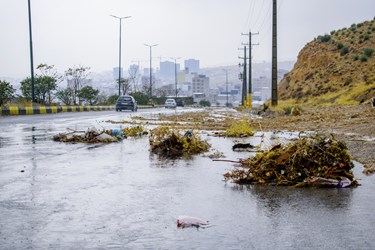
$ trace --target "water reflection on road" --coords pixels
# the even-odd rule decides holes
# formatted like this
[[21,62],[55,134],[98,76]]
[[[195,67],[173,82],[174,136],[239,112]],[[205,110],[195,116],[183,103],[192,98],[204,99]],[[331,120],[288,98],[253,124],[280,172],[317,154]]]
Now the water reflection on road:
[[[356,175],[362,178],[360,187],[344,189],[298,189],[287,187],[242,186],[223,182],[222,174],[234,167],[231,163],[213,161],[207,157],[197,156],[188,159],[166,160],[150,154],[147,137],[126,140],[122,142],[105,145],[67,144],[51,141],[52,136],[69,128],[79,130],[96,125],[114,127],[102,121],[128,119],[129,113],[96,112],[82,117],[65,115],[50,116],[48,120],[43,116],[5,120],[0,116],[0,136],[0,249],[23,249],[27,248],[48,249],[266,249],[375,249],[373,233],[375,221],[372,209],[375,205],[375,191],[374,177],[361,176],[361,166],[356,166]],[[210,221],[211,227],[204,229],[178,229],[175,224],[177,216],[184,214],[201,217]],[[228,159],[246,158],[250,153],[237,153],[230,150],[233,141],[225,138],[207,137],[214,148],[225,153]],[[287,135],[266,133],[267,141],[273,136],[278,140],[284,140]],[[260,134],[246,141],[258,145],[261,140]]]

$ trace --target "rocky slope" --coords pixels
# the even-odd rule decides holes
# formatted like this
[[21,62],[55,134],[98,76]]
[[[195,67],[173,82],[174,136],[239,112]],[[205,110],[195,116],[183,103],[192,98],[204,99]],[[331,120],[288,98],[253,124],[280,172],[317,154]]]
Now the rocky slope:
[[356,104],[361,103],[375,96],[375,21],[372,20],[357,24],[354,24],[350,27],[331,32],[322,36],[319,36],[305,46],[300,52],[296,63],[293,70],[286,74],[280,83],[278,91],[280,100],[286,100],[291,103],[320,104],[326,105],[333,104]]

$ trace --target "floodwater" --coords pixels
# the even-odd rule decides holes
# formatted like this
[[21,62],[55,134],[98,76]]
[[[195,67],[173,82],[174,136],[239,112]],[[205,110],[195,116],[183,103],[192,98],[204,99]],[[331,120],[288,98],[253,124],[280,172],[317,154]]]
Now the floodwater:
[[[0,249],[375,249],[375,216],[372,210],[375,206],[375,184],[373,176],[368,177],[361,174],[362,166],[356,163],[355,172],[362,185],[356,188],[332,189],[249,186],[223,182],[223,174],[233,168],[233,163],[215,162],[208,157],[196,156],[191,159],[163,160],[149,153],[148,137],[143,137],[105,145],[67,144],[52,141],[52,136],[69,128],[81,131],[93,126],[115,128],[121,126],[102,122],[108,120],[128,119],[131,113],[99,112],[88,112],[77,114],[58,114],[21,117],[0,117]],[[248,157],[251,153],[238,153],[230,151],[234,140],[207,136],[213,148],[223,152],[229,160]],[[210,228],[177,228],[176,220],[179,215],[188,215],[202,218],[210,222]],[[268,132],[267,139],[284,140],[288,133],[272,135]],[[257,136],[242,142],[259,143],[261,137]],[[142,111],[138,115],[145,114],[152,111]]]

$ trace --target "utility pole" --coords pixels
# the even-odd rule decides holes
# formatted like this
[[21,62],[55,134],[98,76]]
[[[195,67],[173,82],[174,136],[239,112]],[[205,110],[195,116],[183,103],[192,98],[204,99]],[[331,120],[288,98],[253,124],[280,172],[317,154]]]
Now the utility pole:
[[152,103],[152,47],[159,45],[157,44],[151,45],[145,44],[144,45],[149,47],[150,49],[150,97],[149,97]]
[[30,0],[28,0],[28,7],[29,25],[29,29],[30,55],[31,76],[31,85],[32,103],[36,102],[35,101],[35,87],[34,89],[35,83],[34,72],[33,57],[33,53],[32,36],[32,32],[31,15],[31,11]]
[[121,33],[122,29],[121,27],[122,19],[126,19],[131,17],[132,16],[121,17],[115,16],[113,15],[109,15],[119,20],[119,25],[120,23],[119,30],[119,61],[118,78],[118,93],[120,97],[121,95]]
[[226,107],[230,106],[229,105],[228,96],[228,70],[227,69],[223,69],[226,73]]
[[180,59],[180,57],[176,58],[172,58],[170,59],[174,60],[175,74],[175,96],[177,99],[178,94],[177,85],[177,67],[176,60]]
[[245,45],[243,49],[244,51],[244,57],[239,57],[240,59],[244,59],[243,70],[242,81],[243,79],[242,94],[242,104],[245,108],[246,104],[247,96],[247,58],[246,47]]
[[[249,39],[249,43],[247,44],[249,46],[249,65],[248,76],[249,80],[248,89],[248,94],[247,98],[248,102],[248,106],[251,110],[252,106],[252,46],[255,45],[259,45],[259,43],[255,44],[252,44],[252,35],[259,35],[259,31],[258,33],[254,33],[250,32],[248,34],[244,33],[241,34],[244,35],[248,35]],[[246,44],[242,43],[245,45],[246,45]]]
[[277,89],[277,42],[277,1],[273,0],[273,8],[272,29],[272,84],[271,105],[273,106],[277,106],[278,102]]

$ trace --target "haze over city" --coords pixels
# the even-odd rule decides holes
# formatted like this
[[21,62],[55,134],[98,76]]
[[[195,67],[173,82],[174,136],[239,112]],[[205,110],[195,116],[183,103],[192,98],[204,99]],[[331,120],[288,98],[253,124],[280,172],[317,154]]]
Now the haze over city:
[[[34,55],[34,65],[45,63],[55,66],[58,71],[62,72],[75,65],[90,66],[92,71],[100,72],[118,66],[119,21],[109,15],[132,17],[122,21],[122,59],[125,70],[130,64],[138,63],[147,68],[149,57],[149,48],[143,44],[159,44],[153,50],[155,65],[159,62],[158,57],[163,60],[167,60],[171,57],[179,57],[182,64],[184,59],[193,58],[199,59],[202,67],[237,65],[242,51],[238,50],[242,42],[248,41],[246,36],[240,36],[244,32],[260,32],[253,37],[253,43],[260,43],[253,50],[253,62],[271,61],[271,24],[272,0],[239,0],[235,1],[225,0],[184,1],[180,0],[131,0],[127,1],[115,0],[69,0],[61,1],[31,0],[32,23]],[[296,60],[298,53],[305,44],[319,35],[366,20],[374,19],[375,2],[371,0],[317,0],[313,1],[303,0],[278,0],[278,60]],[[0,42],[0,77],[27,77],[30,73],[28,20],[27,1],[1,0],[0,5],[0,31],[2,35]]]

